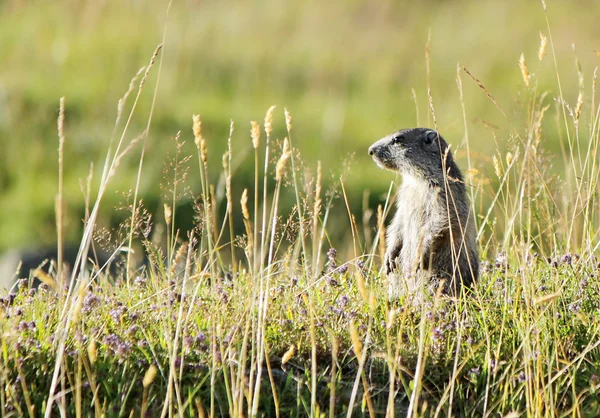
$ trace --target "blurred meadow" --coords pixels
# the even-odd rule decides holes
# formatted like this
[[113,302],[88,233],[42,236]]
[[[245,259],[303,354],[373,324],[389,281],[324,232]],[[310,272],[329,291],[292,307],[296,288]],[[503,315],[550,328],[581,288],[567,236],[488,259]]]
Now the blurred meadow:
[[[551,92],[545,100],[550,106],[543,123],[543,146],[549,153],[554,171],[563,169],[559,139],[556,72],[550,47],[548,56],[541,63],[537,56],[541,33],[548,34],[541,1],[362,1],[219,1],[174,1],[169,14],[155,107],[152,116],[140,189],[146,208],[162,210],[161,187],[164,169],[175,149],[173,138],[180,129],[184,153],[195,153],[191,128],[191,114],[200,114],[210,158],[219,160],[226,147],[231,119],[236,124],[233,136],[234,196],[252,185],[253,162],[249,120],[262,120],[268,106],[277,105],[273,139],[285,137],[284,106],[294,115],[295,143],[305,164],[313,169],[321,159],[326,183],[343,175],[350,206],[360,214],[364,191],[369,189],[372,202],[381,202],[394,175],[378,170],[365,151],[372,142],[396,129],[418,125],[433,126],[427,93],[428,77],[439,129],[453,147],[461,166],[465,167],[465,127],[469,134],[471,164],[485,178],[494,178],[491,153],[510,150],[514,140],[511,125],[487,96],[464,71],[460,71],[467,117],[464,122],[457,86],[457,65],[464,66],[485,85],[517,130],[527,124],[527,89]],[[54,204],[58,181],[56,121],[60,96],[66,99],[65,137],[65,231],[68,242],[80,242],[85,203],[80,187],[94,163],[94,182],[100,177],[103,156],[113,130],[118,100],[139,68],[146,65],[163,36],[168,1],[5,1],[0,6],[0,250],[56,243]],[[589,89],[594,67],[598,65],[600,1],[551,1],[547,10],[564,99],[574,107],[579,81],[576,58]],[[128,215],[117,212],[135,183],[141,145],[137,146],[122,164],[101,207],[100,225],[115,226]],[[131,122],[130,140],[146,128],[158,72],[152,71]],[[537,85],[525,87],[518,62],[522,52]],[[183,228],[192,221],[192,210],[177,218]],[[191,196],[199,192],[200,179],[190,178]],[[217,183],[220,172],[218,164],[212,164],[211,181]],[[430,62],[429,77],[425,60],[428,38]],[[294,203],[282,197],[282,205],[289,208]],[[348,219],[338,227],[343,237]],[[483,188],[481,195],[494,195]]]

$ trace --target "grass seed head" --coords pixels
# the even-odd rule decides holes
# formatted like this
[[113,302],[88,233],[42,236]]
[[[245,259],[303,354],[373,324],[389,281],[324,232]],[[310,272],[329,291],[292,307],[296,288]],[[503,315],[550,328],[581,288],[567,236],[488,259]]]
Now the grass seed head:
[[321,161],[317,161],[317,177],[315,185],[315,192],[314,196],[315,198],[313,208],[313,224],[316,226],[318,223],[318,217],[321,209],[322,199],[321,201],[322,179],[322,170]]
[[250,220],[250,215],[247,204],[248,202],[248,190],[246,189],[245,188],[242,194],[240,202],[241,204],[243,215],[246,220]]
[[292,344],[289,349],[285,352],[282,358],[281,364],[284,365],[295,355],[296,349],[295,345]]
[[204,139],[202,138],[200,149],[201,154],[201,158],[204,163],[206,163],[207,159],[207,154],[206,143]]
[[195,141],[197,147],[200,152],[202,161],[206,164],[207,159],[206,154],[207,156],[206,142],[202,135],[201,128],[202,123],[199,115],[193,115],[193,130]]
[[229,160],[229,152],[227,151],[223,154],[222,159],[222,165],[224,170],[226,171],[228,170]]
[[65,98],[61,96],[60,100],[59,115],[57,122],[58,135],[60,140],[59,145],[59,146],[62,151],[62,147],[64,142],[64,130],[65,108]]
[[59,286],[56,280],[45,272],[43,269],[37,268],[39,269],[34,270],[33,275],[36,278],[48,286],[57,293],[59,290]]
[[393,325],[396,317],[397,311],[394,309],[390,309],[388,312],[387,316],[386,327],[389,331]]
[[143,381],[143,387],[145,388],[152,384],[154,380],[156,377],[158,370],[156,366],[152,364],[147,370],[144,376]]
[[172,210],[172,209],[169,205],[165,203],[164,206],[164,213],[166,224],[169,225],[171,224]]
[[367,303],[369,302],[369,294],[367,290],[366,286],[362,273],[358,272],[357,272],[356,276],[355,274],[357,288],[359,291],[361,297],[364,302]]
[[502,168],[499,160],[495,154],[492,157],[493,166],[495,171],[495,173],[499,179],[502,175]]
[[578,95],[578,97],[577,104],[575,109],[574,116],[575,121],[578,121],[580,117],[584,99],[584,95],[582,91],[580,91]]
[[80,318],[83,305],[84,295],[86,287],[86,284],[84,280],[81,280],[78,289],[77,295],[73,309],[72,319],[74,323],[78,322]]
[[199,115],[193,115],[193,132],[195,140],[195,144],[199,150],[201,146],[202,136],[201,130],[202,126],[202,123]]
[[276,181],[280,181],[282,177],[284,171],[285,165],[291,154],[289,144],[289,142],[287,138],[285,138],[282,153],[280,158],[277,163],[276,168]]
[[556,292],[558,293],[554,293],[542,296],[534,299],[533,303],[534,305],[538,305],[548,303],[553,301],[561,296],[561,293]]
[[277,106],[273,105],[267,110],[264,121],[264,126],[265,132],[267,136],[270,136],[272,129],[273,113],[276,107]]
[[156,48],[150,61],[148,66],[146,67],[144,75],[140,83],[138,90],[141,91],[149,75],[150,71],[154,64],[158,55],[161,50],[163,46],[162,44],[159,44]]
[[542,61],[546,54],[547,41],[547,37],[541,32],[540,33],[540,44],[538,52],[538,57],[540,61]]
[[97,348],[95,339],[92,337],[90,342],[87,347],[87,351],[89,359],[92,365],[96,363],[97,357]]
[[251,121],[251,136],[252,140],[253,148],[256,149],[259,147],[260,141],[260,128],[259,124],[255,121]]
[[355,325],[353,321],[352,320],[349,324],[349,331],[352,342],[354,352],[355,352],[357,358],[361,357],[362,349],[362,342],[361,342]]
[[519,60],[519,66],[521,70],[522,76],[526,86],[529,87],[530,78],[531,76],[528,70],[525,59],[524,54],[522,53]]
[[234,129],[234,121],[232,120],[230,120],[230,128],[229,137],[230,139],[233,135]]
[[290,132],[292,128],[292,119],[291,115],[287,109],[286,107],[284,110],[286,123],[286,127],[288,132]]

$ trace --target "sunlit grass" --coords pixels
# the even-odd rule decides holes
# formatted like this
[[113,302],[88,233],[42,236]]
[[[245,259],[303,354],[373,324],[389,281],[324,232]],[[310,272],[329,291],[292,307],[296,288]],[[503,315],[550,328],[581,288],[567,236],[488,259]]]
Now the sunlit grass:
[[[546,54],[511,61],[517,75],[522,76],[521,104],[512,109],[497,100],[495,86],[475,72],[458,66],[456,94],[464,141],[448,140],[463,152],[474,147],[470,111],[463,94],[465,86],[475,89],[496,112],[499,122],[491,137],[499,143],[487,161],[471,154],[462,167],[471,190],[483,262],[480,280],[457,298],[433,297],[417,307],[408,300],[388,301],[386,277],[380,273],[385,216],[393,211],[392,192],[375,202],[365,193],[360,207],[347,197],[351,181],[365,174],[366,154],[332,175],[318,162],[300,156],[303,119],[279,107],[269,107],[262,123],[227,124],[230,138],[220,146],[197,115],[172,133],[155,188],[161,192],[161,211],[149,211],[139,192],[146,178],[156,179],[152,166],[142,165],[145,133],[129,134],[129,116],[141,112],[150,126],[152,111],[136,108],[141,95],[159,91],[152,77],[163,57],[157,48],[148,65],[137,74],[119,106],[116,128],[99,173],[82,183],[85,217],[78,264],[92,264],[96,247],[113,252],[116,270],[106,266],[60,271],[21,273],[22,280],[1,300],[0,413],[4,416],[74,415],[79,416],[296,416],[476,416],[516,414],[530,416],[594,416],[600,413],[597,392],[600,388],[600,333],[598,241],[599,109],[595,96],[596,82],[580,83],[573,93],[561,84],[554,101],[538,87],[542,82],[533,68],[555,58],[554,41],[547,27]],[[122,207],[129,216],[115,229],[101,228],[98,214],[117,181],[132,185]],[[553,159],[544,140],[548,131],[561,133],[563,170],[549,167]],[[193,201],[193,227],[179,228],[182,203]],[[434,92],[421,118],[444,118]],[[59,231],[68,228],[61,221],[69,182],[64,183],[57,201]],[[129,158],[139,161],[139,181],[121,164]],[[58,136],[68,144],[70,132],[63,127],[61,111]],[[245,146],[232,146],[234,134],[244,137]],[[234,169],[243,162],[252,168],[246,171]],[[58,154],[67,168],[70,155]],[[35,275],[45,284],[32,286]],[[589,76],[578,70],[580,81]],[[67,96],[65,118],[70,116]]]

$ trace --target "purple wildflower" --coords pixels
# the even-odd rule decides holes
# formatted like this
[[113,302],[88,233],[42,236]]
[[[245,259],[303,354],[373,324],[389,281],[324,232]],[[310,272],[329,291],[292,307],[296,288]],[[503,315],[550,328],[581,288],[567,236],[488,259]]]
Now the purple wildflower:
[[91,310],[99,305],[101,301],[99,297],[95,294],[92,292],[88,292],[85,297],[83,303],[82,312],[85,313],[89,313]]
[[439,341],[443,339],[444,335],[444,330],[443,330],[439,327],[435,327],[432,331],[432,333],[431,338],[435,341]]

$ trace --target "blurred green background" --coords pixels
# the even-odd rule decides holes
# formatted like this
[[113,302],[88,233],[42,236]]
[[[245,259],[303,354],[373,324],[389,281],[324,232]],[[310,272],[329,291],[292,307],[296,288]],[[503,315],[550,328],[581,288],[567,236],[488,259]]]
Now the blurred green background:
[[[378,170],[366,153],[369,144],[396,129],[417,125],[433,126],[428,108],[425,46],[430,32],[431,86],[439,128],[465,166],[463,118],[456,84],[457,64],[467,67],[487,87],[518,129],[526,124],[528,92],[518,66],[519,55],[524,52],[530,71],[538,76],[537,91],[548,91],[550,105],[558,93],[551,47],[541,64],[537,57],[540,31],[548,35],[541,1],[391,1],[343,0],[174,1],[169,15],[163,66],[150,133],[141,187],[144,199],[152,209],[162,207],[160,183],[177,130],[187,142],[184,153],[195,153],[191,131],[192,114],[200,113],[212,165],[211,181],[217,183],[231,118],[237,125],[233,136],[236,197],[244,187],[252,187],[252,162],[249,120],[262,121],[267,107],[277,105],[274,138],[285,137],[283,108],[288,107],[294,119],[294,141],[308,167],[315,167],[317,160],[323,160],[324,178],[329,179],[354,152],[351,171],[346,176],[347,191],[358,213],[364,189],[370,189],[378,199],[395,176]],[[117,102],[139,68],[146,64],[162,38],[168,1],[108,0],[78,1],[7,1],[0,4],[0,250],[55,242],[54,201],[58,186],[56,121],[60,96],[66,96],[65,190],[67,202],[67,238],[77,241],[85,211],[79,181],[86,178],[93,161],[96,184],[114,124]],[[548,13],[566,102],[576,103],[579,83],[571,44],[575,45],[589,88],[594,67],[600,63],[599,1],[548,0]],[[494,177],[489,158],[495,149],[510,148],[510,130],[502,115],[471,79],[462,72],[472,160],[483,176]],[[112,226],[124,216],[115,210],[124,200],[123,194],[134,187],[140,149],[138,145],[123,164],[102,206],[101,223]],[[134,138],[146,127],[157,71],[155,67],[140,101],[128,139]],[[558,138],[551,116],[545,126],[544,146],[556,153],[560,164]],[[195,162],[188,181],[194,192],[200,190]],[[417,95],[418,115],[411,95],[413,87]]]

